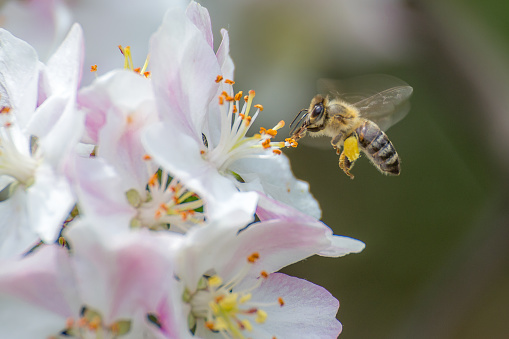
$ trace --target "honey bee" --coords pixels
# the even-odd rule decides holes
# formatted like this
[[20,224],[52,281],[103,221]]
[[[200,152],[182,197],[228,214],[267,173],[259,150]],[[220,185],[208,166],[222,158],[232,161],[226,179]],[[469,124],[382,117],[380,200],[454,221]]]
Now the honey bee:
[[[372,83],[371,92],[367,91],[361,94],[351,94],[343,93],[339,89],[342,84],[332,80],[321,80],[322,87],[329,90],[334,96],[318,94],[311,101],[309,108],[301,110],[290,125],[291,131],[289,136],[296,141],[308,134],[312,136],[328,136],[332,138],[331,143],[339,157],[339,166],[352,180],[355,176],[349,172],[362,151],[381,173],[391,175],[400,175],[400,160],[396,150],[384,131],[404,117],[410,109],[409,98],[413,91],[412,87],[395,77],[384,75],[374,75],[354,79],[352,83]],[[291,127],[299,119],[296,125]]]

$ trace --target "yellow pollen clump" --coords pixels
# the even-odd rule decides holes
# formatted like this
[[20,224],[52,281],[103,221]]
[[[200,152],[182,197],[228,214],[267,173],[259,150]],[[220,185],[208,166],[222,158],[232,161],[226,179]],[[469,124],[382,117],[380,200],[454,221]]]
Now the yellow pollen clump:
[[223,80],[223,76],[219,75],[218,74],[215,80],[216,83],[218,83],[222,81]]
[[258,260],[260,256],[258,252],[256,252],[252,253],[249,257],[248,255],[247,260],[249,263],[254,263]]
[[258,110],[263,111],[263,106],[260,104],[255,104],[254,107],[260,109]]
[[218,303],[220,307],[223,311],[230,312],[236,310],[237,306],[237,302],[238,294],[236,293],[230,293],[232,294],[226,296],[219,301]]

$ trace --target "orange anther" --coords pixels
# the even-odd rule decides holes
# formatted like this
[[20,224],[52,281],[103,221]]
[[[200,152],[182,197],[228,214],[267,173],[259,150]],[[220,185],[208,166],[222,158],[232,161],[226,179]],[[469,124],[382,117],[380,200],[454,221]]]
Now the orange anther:
[[219,75],[218,74],[215,80],[216,83],[218,83],[222,81],[223,80],[223,76]]
[[142,157],[144,158],[142,159],[147,161],[152,159],[150,155],[146,154]]
[[90,72],[91,71],[92,72],[96,72],[97,70],[97,65],[92,65],[91,68]]
[[263,111],[264,108],[263,107],[261,104],[255,104],[254,107],[257,108],[261,111]]
[[284,306],[285,303],[282,297],[280,297],[279,296],[278,301],[280,305],[280,306]]
[[232,85],[236,83],[234,81],[229,79],[225,79],[224,83],[225,82],[227,84]]
[[265,271],[261,271],[260,276],[265,279],[268,278],[269,274]]
[[252,253],[250,256],[249,255],[247,259],[249,263],[254,263],[258,260],[260,256],[258,252],[256,252]]
[[273,152],[273,153],[277,155],[281,155],[282,153],[282,151],[278,149],[274,149]]
[[267,149],[271,147],[270,139],[265,139],[262,143],[263,148]]

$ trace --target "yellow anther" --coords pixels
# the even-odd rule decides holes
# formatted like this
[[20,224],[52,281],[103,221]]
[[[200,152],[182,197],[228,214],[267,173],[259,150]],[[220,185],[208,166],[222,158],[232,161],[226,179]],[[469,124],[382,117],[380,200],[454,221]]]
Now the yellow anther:
[[225,79],[224,83],[225,82],[227,84],[232,85],[236,83],[234,81],[229,79]]
[[257,311],[257,315],[255,319],[256,322],[260,324],[264,323],[266,320],[268,316],[266,312],[264,310],[258,309]]
[[93,72],[96,72],[97,70],[97,65],[96,64],[91,66],[91,70],[89,71]]
[[208,284],[209,286],[216,287],[221,285],[223,281],[222,280],[219,276],[215,275],[213,276],[211,276],[208,280]]
[[252,299],[252,294],[250,293],[248,293],[244,295],[240,298],[239,303],[242,304],[247,302]]
[[254,107],[260,109],[258,110],[263,111],[263,106],[260,104],[255,104]]
[[243,329],[244,329],[248,331],[252,331],[253,328],[250,322],[248,321],[250,320],[245,319],[241,321],[241,322]]
[[218,83],[222,81],[223,80],[223,76],[219,75],[218,74],[215,80],[216,83]]

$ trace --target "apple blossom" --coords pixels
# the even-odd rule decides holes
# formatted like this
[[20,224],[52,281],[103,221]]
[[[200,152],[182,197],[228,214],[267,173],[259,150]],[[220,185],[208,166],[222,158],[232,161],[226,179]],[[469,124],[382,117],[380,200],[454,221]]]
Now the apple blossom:
[[[167,234],[158,234],[144,230],[111,238],[104,238],[83,220],[68,231],[71,250],[55,245],[44,245],[23,259],[0,261],[0,320],[3,336],[15,338],[115,338],[119,336],[123,338],[163,338],[161,331],[149,318],[149,314],[157,315],[158,306],[167,296],[175,281],[172,272],[172,252],[169,248],[172,242],[178,242],[178,239]],[[179,329],[174,327],[171,338],[183,338],[178,333]],[[172,317],[170,313],[165,313],[165,317]]]
[[83,38],[80,26],[75,24],[65,40],[46,65],[39,62],[33,48],[0,28],[0,105],[1,109],[0,142],[0,180],[6,196],[0,203],[0,256],[18,255],[27,250],[40,238],[44,241],[51,242],[55,240],[63,223],[74,204],[74,198],[64,171],[67,158],[80,138],[82,129],[82,115],[75,110],[76,92],[80,81],[82,61]]
[[[183,246],[177,253],[176,275],[184,286],[184,299],[189,305],[189,313],[192,319],[190,328],[198,337],[215,338],[217,332],[227,338],[268,337],[289,337],[304,336],[314,338],[336,338],[342,328],[335,318],[338,305],[337,300],[322,288],[306,281],[274,273],[283,267],[316,254],[335,257],[362,251],[364,244],[355,239],[333,235],[327,226],[309,216],[303,219],[301,214],[295,213],[293,218],[288,215],[295,210],[281,205],[271,210],[289,209],[280,219],[267,212],[261,212],[267,220],[254,223],[239,230],[233,219],[214,221],[205,228],[191,229],[183,240]],[[269,204],[274,203],[271,199],[261,196]]]
[[[272,129],[263,129],[252,137],[246,136],[255,118],[264,108],[254,103],[255,91],[250,91],[244,96],[242,92],[233,93],[233,63],[230,58],[228,33],[223,29],[223,40],[217,52],[213,50],[212,36],[208,11],[192,1],[185,14],[179,9],[168,10],[162,25],[151,39],[151,62],[152,80],[161,122],[148,128],[143,137],[145,148],[161,166],[180,179],[185,185],[199,194],[209,206],[213,214],[225,202],[233,204],[240,199],[246,199],[243,205],[247,211],[254,211],[256,199],[244,197],[249,193],[239,193],[239,189],[244,190],[258,189],[267,194],[292,204],[317,217],[321,215],[318,205],[309,192],[307,184],[295,179],[286,161],[262,161],[282,156],[280,148],[287,146],[290,142],[275,142],[271,140],[284,123],[280,123]],[[267,180],[270,175],[256,175],[263,168],[272,168],[273,178]]]

